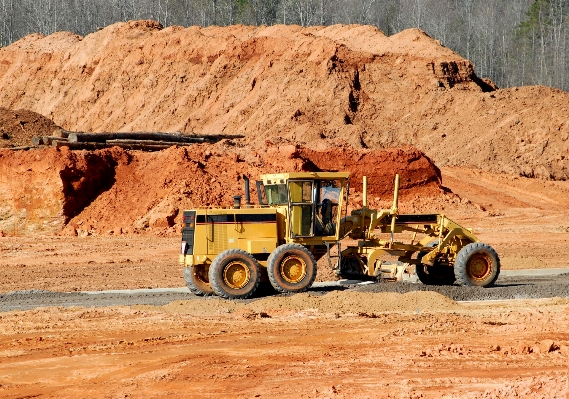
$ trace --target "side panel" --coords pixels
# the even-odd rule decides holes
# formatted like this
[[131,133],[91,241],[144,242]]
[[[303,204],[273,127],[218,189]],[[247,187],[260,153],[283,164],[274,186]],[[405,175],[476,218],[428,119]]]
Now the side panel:
[[277,219],[276,212],[266,213],[261,214],[254,212],[249,213],[240,213],[235,215],[236,222],[235,224],[235,228],[238,234],[238,239],[253,239],[267,237],[276,237],[276,227]]
[[200,224],[196,223],[196,226],[194,236],[194,254],[208,254],[208,231],[206,223]]
[[[196,218],[196,238],[205,244],[203,249],[202,244],[200,249],[202,254],[216,254],[228,249],[228,230],[235,224],[234,219],[234,214],[221,211],[221,212],[208,213],[206,209],[204,213],[199,212]],[[205,237],[205,242],[201,241]]]
[[200,255],[208,255],[206,259],[212,259],[221,252],[227,249],[241,249],[253,254],[270,253],[278,245],[277,210],[273,208],[247,208],[243,209],[206,209],[197,211],[194,238],[194,254],[198,255],[197,261]]
[[[250,253],[255,254],[269,254],[276,249],[277,245],[277,241],[274,239],[259,239],[255,240],[240,240],[240,248]],[[242,247],[244,243],[245,248]]]
[[259,214],[254,211],[250,213],[239,213],[235,215],[236,219],[236,229],[237,247],[252,254],[266,254],[272,252],[276,247],[278,243],[277,234],[277,212]]

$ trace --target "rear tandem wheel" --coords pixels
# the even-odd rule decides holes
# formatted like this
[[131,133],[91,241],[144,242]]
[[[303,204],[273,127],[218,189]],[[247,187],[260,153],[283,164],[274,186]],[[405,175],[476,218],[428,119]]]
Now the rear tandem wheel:
[[260,266],[256,259],[250,254],[242,250],[236,249],[230,249],[224,251],[217,255],[210,266],[208,275],[210,284],[214,292],[219,296],[229,299],[243,299],[251,297],[259,285],[260,281]]
[[183,269],[184,279],[189,290],[194,294],[200,296],[207,296],[215,294],[209,282],[208,273],[208,266],[204,265],[197,266],[193,266],[187,267]]
[[291,243],[279,246],[271,253],[267,261],[267,273],[272,286],[278,291],[282,293],[289,292],[294,293],[303,292],[312,286],[317,274],[317,267],[315,258],[307,248],[298,244]]

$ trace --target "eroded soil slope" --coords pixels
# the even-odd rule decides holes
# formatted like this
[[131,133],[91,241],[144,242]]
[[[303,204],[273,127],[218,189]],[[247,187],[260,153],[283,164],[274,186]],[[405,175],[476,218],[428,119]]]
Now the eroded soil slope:
[[[263,152],[237,147],[225,140],[215,145],[203,144],[151,153],[125,151],[117,147],[111,149],[94,151],[71,151],[66,148],[31,151],[27,152],[6,150],[0,152],[0,230],[7,234],[22,234],[41,231],[56,231],[67,225],[66,234],[119,234],[123,232],[141,232],[154,229],[174,231],[181,221],[181,210],[201,206],[230,206],[234,195],[244,195],[243,174],[256,179],[263,173],[332,170],[349,171],[354,176],[354,190],[361,190],[361,176],[366,173],[374,183],[368,191],[372,205],[392,195],[394,174],[401,173],[402,194],[413,197],[442,195],[440,170],[423,154],[414,148],[378,150],[355,150],[348,147],[317,151],[294,146],[268,147]],[[361,200],[361,195],[356,194],[353,199],[354,206]],[[257,200],[253,184],[252,198]]]
[[331,147],[340,139],[357,147],[381,148],[411,144],[426,152],[438,165],[474,166],[486,170],[557,179],[568,178],[569,94],[542,86],[496,90],[492,83],[477,78],[472,64],[415,28],[388,37],[374,27],[357,25],[303,28],[296,26],[247,27],[239,26],[199,28],[163,27],[151,20],[115,24],[85,37],[63,32],[46,37],[34,34],[0,50],[0,106],[29,109],[51,118],[65,129],[96,131],[179,131],[183,132],[245,134],[247,143],[263,148],[266,140]]

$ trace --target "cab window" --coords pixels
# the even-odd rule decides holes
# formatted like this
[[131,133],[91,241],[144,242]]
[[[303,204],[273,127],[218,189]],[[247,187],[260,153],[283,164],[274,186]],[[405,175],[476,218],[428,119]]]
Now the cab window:
[[286,184],[279,184],[275,185],[265,185],[265,193],[268,205],[282,205],[288,203],[288,198]]

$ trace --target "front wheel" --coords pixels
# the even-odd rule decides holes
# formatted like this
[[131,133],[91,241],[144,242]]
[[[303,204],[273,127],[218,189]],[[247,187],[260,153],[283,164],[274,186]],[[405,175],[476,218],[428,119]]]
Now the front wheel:
[[459,284],[465,286],[475,286],[488,287],[493,285],[499,276],[500,270],[500,260],[498,255],[494,249],[487,244],[479,242],[475,242],[466,245],[460,250],[455,261],[454,270]]
[[267,261],[267,272],[269,280],[274,288],[281,293],[290,292],[296,293],[305,291],[312,286],[317,274],[317,267],[315,258],[310,251],[303,246],[298,244],[285,244],[276,248],[270,255]]
[[251,297],[257,288],[260,282],[260,267],[256,259],[251,255],[243,250],[235,249],[230,249],[224,251],[217,255],[210,266],[208,276],[211,287],[218,296],[229,299],[243,299]]

